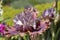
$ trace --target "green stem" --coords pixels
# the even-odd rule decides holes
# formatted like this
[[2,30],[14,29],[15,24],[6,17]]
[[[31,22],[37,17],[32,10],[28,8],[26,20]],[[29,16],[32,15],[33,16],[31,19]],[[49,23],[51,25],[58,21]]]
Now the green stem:
[[42,36],[42,40],[45,40],[45,37],[43,33]]
[[55,40],[55,27],[54,20],[51,25],[51,28],[52,40]]
[[52,32],[52,40],[55,40],[55,34],[56,33]]
[[59,28],[56,34],[55,39],[57,40],[58,39],[59,31],[60,33],[60,28]]

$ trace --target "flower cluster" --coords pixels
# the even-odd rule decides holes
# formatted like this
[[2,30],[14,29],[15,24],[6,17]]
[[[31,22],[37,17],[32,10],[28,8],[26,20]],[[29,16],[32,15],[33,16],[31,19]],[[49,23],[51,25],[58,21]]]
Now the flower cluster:
[[[30,8],[30,9],[28,8],[27,9],[26,8],[24,12],[16,16],[14,20],[15,25],[18,25],[16,26],[19,29],[20,30],[20,32],[24,32],[25,33],[25,32],[29,32],[31,34],[31,33],[34,34],[34,33],[38,33],[39,34],[43,33],[44,31],[46,31],[49,27],[51,23],[51,20],[53,20],[52,18],[54,18],[55,15],[55,10],[53,8],[50,8],[50,9],[44,11],[44,13],[42,14],[42,17],[40,19],[36,17],[37,15],[34,15],[34,13],[36,14],[37,11],[35,10],[36,12],[33,11],[33,9]],[[21,21],[20,24],[22,23],[22,25],[16,24],[18,22],[19,23],[19,21]],[[34,17],[32,15],[34,15]],[[37,21],[39,21],[38,23]],[[30,25],[31,23],[32,25]],[[39,19],[39,20],[36,19]],[[29,15],[31,15],[29,16]],[[32,22],[30,23],[30,22]],[[36,25],[34,26],[34,25]],[[24,16],[24,17],[23,16]],[[30,19],[31,18],[31,19]],[[30,20],[29,19],[30,19]],[[36,20],[37,20],[37,21]],[[18,26],[18,27],[17,26]],[[19,29],[20,28],[20,29]]]
[[[43,12],[42,17],[38,18],[37,17],[38,12],[35,8],[31,7],[26,8],[21,14],[16,15],[14,19],[13,20],[15,24],[13,27],[10,27],[6,26],[6,27],[2,24],[0,24],[0,32],[1,34],[5,34],[6,37],[6,34],[12,36],[10,35],[20,34],[21,36],[21,33],[27,33],[27,31],[30,35],[37,34],[41,34],[47,30],[50,26],[51,25],[51,21],[50,21],[53,17],[54,19],[55,14],[54,10],[52,8],[44,11],[44,14]],[[39,19],[39,20],[38,21],[38,19]],[[6,30],[5,31],[5,29],[6,29]],[[8,37],[8,36],[7,35],[7,37]]]

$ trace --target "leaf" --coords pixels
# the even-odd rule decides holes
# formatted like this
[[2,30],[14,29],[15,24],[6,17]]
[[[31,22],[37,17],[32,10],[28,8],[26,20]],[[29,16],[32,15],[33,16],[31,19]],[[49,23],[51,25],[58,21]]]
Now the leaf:
[[57,31],[55,38],[56,40],[60,37],[58,37],[60,33],[60,27]]

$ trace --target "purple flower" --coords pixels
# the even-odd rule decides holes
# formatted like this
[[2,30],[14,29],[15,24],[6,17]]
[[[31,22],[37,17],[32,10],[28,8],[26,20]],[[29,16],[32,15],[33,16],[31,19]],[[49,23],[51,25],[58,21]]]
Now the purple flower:
[[42,15],[44,17],[48,16],[49,14],[48,10],[45,10]]
[[1,24],[0,25],[0,32],[2,36],[4,33],[5,25]]
[[48,16],[49,17],[54,17],[55,15],[55,10],[52,8],[45,10],[42,15],[44,17]]

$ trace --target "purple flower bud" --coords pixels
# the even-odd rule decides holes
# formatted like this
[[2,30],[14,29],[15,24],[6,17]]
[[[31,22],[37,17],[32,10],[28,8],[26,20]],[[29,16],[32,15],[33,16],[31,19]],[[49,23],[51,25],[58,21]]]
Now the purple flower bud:
[[55,10],[52,8],[45,10],[42,15],[44,17],[48,16],[49,17],[54,17],[55,13]]

